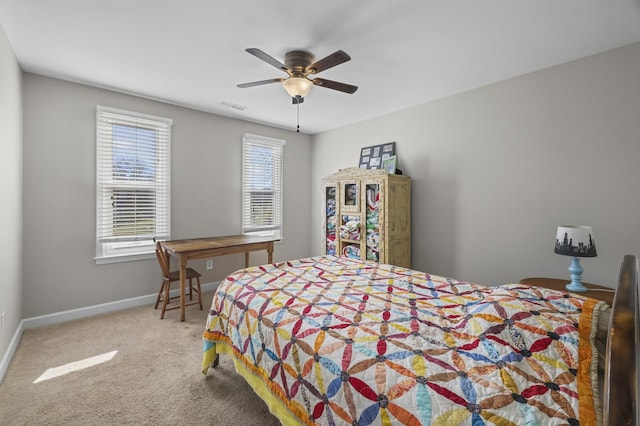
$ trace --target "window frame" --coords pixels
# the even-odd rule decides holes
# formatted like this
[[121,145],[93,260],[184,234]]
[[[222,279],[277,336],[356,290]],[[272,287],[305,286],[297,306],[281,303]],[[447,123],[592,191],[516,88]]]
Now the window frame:
[[[284,147],[286,144],[286,140],[273,138],[247,133],[243,134],[242,153],[242,168],[241,183],[242,187],[241,202],[241,233],[244,235],[266,236],[278,238],[280,240],[284,240]],[[273,190],[249,190],[247,179],[250,166],[254,169],[259,168],[257,163],[252,163],[248,155],[248,150],[250,146],[257,147],[262,147],[271,150],[276,157],[277,164],[275,164],[271,174],[271,179],[275,181]],[[255,216],[252,220],[251,207],[251,193],[260,193],[263,195],[268,192],[272,192],[273,196],[273,224],[266,226],[260,226],[256,223]]]
[[[96,111],[96,241],[96,264],[101,264],[146,259],[155,257],[155,238],[165,240],[171,238],[171,133],[172,119],[129,111],[98,105]],[[150,160],[154,161],[152,179],[144,179],[144,172],[136,173],[133,180],[115,177],[115,156],[114,152],[116,148],[114,130],[114,126],[131,127],[155,132],[152,141],[134,142],[136,147],[142,151],[145,147],[154,146],[153,154],[143,153],[135,157],[136,163]],[[118,237],[114,231],[114,192],[132,193],[153,192],[152,203],[153,228],[149,233],[138,235],[132,234]],[[138,209],[134,202],[134,227],[138,230],[137,219],[143,215],[148,204]],[[132,202],[124,207],[129,208]]]

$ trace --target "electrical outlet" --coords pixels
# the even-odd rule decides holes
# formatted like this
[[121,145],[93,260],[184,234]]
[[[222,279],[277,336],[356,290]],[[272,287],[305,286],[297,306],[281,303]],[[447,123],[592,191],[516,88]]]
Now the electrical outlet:
[[208,259],[206,262],[206,269],[212,269],[213,267],[213,259]]

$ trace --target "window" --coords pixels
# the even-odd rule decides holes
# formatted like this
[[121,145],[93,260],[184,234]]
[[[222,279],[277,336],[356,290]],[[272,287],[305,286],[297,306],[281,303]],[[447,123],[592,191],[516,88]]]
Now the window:
[[172,120],[98,106],[96,122],[97,132],[97,158],[96,260],[98,264],[149,257],[154,251],[153,238],[170,239],[170,149]]
[[283,151],[286,141],[248,134],[245,134],[243,140],[242,194],[242,233],[248,235],[271,236],[281,239],[283,235],[282,224],[283,189]]

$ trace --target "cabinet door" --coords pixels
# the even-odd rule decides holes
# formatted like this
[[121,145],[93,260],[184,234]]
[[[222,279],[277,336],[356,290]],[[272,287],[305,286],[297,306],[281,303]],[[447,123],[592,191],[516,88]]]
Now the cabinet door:
[[363,197],[363,201],[365,216],[365,247],[364,259],[380,262],[381,245],[383,242],[381,208],[380,201],[382,184],[379,182],[366,182],[363,184],[364,190]]
[[337,249],[339,255],[354,259],[362,259],[364,250],[362,235],[364,231],[364,220],[361,212],[362,206],[361,196],[362,192],[361,182],[356,179],[348,179],[339,181],[338,196],[339,205],[338,210],[338,242]]
[[323,253],[327,255],[337,255],[337,237],[336,230],[338,221],[337,198],[337,184],[327,184],[324,189],[324,205],[323,224],[324,230]]

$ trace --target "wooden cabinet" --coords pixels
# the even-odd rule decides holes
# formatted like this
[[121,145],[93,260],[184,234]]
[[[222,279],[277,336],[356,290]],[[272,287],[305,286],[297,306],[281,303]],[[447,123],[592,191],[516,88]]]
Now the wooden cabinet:
[[374,170],[355,168],[347,168],[323,178],[323,253],[353,258],[366,259],[411,268],[411,263],[411,179],[407,176],[388,174],[383,170]]

